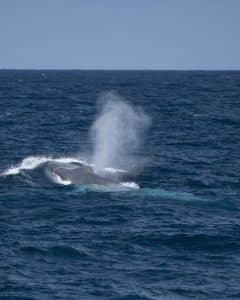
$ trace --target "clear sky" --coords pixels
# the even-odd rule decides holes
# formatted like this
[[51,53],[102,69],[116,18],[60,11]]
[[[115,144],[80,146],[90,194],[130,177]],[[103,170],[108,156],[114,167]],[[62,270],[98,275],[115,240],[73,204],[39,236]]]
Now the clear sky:
[[0,0],[0,68],[45,69],[184,69],[240,69],[240,0]]

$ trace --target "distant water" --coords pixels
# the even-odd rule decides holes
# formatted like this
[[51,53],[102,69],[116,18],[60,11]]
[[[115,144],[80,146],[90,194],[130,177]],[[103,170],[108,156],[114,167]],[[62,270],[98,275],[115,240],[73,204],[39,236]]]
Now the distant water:
[[[62,71],[0,71],[0,276],[0,299],[122,299],[240,299],[240,139],[240,72],[188,72]],[[145,136],[144,146],[135,151],[135,171],[123,173],[126,190],[111,190],[53,182],[44,176],[43,167],[47,160],[74,161],[88,161],[93,146],[89,131],[98,113],[97,100],[102,93],[112,91],[128,101],[133,108],[140,106],[151,119],[151,124]],[[109,166],[108,172],[122,172],[114,166]]]

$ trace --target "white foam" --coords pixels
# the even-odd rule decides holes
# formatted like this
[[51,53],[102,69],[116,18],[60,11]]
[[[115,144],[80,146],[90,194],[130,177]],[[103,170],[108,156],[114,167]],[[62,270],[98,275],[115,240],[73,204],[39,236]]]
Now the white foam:
[[88,164],[84,161],[76,158],[68,157],[53,158],[49,156],[48,157],[42,156],[31,156],[22,160],[22,161],[20,164],[13,166],[7,169],[1,174],[2,176],[15,175],[19,174],[22,171],[20,170],[24,170],[28,169],[29,170],[37,168],[37,167],[43,163],[50,161],[54,161],[58,162],[67,163],[75,162],[85,164],[87,165]]
[[51,174],[53,179],[55,183],[63,185],[69,185],[73,183],[69,180],[65,180],[61,179],[62,178],[55,173],[53,173]]
[[25,169],[33,169],[40,165],[41,164],[50,160],[50,158],[48,157],[42,157],[38,156],[34,157],[35,156],[31,156],[24,159],[23,159],[21,163],[15,166],[12,166],[3,172],[2,175],[6,176],[10,175],[14,175],[19,174],[21,170]]
[[137,183],[133,182],[121,182],[120,184],[125,187],[135,189],[140,189],[140,187]]

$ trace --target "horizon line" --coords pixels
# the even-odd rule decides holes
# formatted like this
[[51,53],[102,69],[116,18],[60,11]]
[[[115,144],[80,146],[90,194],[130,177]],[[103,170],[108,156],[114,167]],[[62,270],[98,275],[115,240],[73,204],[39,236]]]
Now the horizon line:
[[240,71],[240,67],[239,69],[198,69],[172,69],[174,68],[166,69],[150,69],[152,68],[132,69],[128,68],[124,69],[120,69],[116,68],[115,69],[87,68],[0,68],[0,71],[105,71],[103,72],[112,71],[172,71],[191,72],[197,71],[212,72],[221,72],[225,71],[236,72]]

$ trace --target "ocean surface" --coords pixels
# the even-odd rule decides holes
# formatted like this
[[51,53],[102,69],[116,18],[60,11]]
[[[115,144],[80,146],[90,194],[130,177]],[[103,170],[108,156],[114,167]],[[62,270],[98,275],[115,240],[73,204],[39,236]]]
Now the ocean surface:
[[[13,71],[1,70],[0,78],[0,299],[119,299],[123,300],[172,299],[240,299],[240,140],[240,72],[227,72],[134,71]],[[124,152],[117,153],[111,166],[107,164],[109,176],[118,176],[122,189],[74,185],[68,182],[54,181],[44,173],[48,161],[67,163],[75,161],[90,164],[95,145],[91,133],[92,126],[101,116],[101,96],[108,97],[117,97],[134,111],[142,111],[151,120],[145,130],[138,135],[138,148],[128,145]],[[108,125],[104,141],[116,137],[116,128],[112,128],[113,116]],[[118,147],[112,148],[111,139],[107,148],[115,155]],[[129,134],[127,125],[121,133]],[[124,138],[118,138],[119,146]]]

